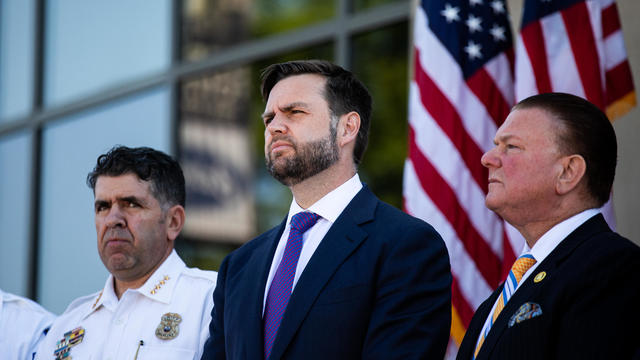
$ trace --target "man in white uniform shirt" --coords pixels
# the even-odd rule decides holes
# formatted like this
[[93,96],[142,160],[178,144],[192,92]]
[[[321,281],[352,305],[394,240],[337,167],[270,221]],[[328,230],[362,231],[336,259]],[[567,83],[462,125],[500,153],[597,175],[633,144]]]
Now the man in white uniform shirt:
[[55,318],[54,315],[43,308],[38,304],[30,300],[10,293],[4,292],[0,289],[0,358],[7,359],[31,360],[39,343],[44,339],[46,332]]
[[100,156],[94,169],[87,177],[87,182],[94,192],[94,207],[99,256],[110,274],[102,291],[74,300],[63,314],[54,322],[45,340],[38,349],[36,359],[65,359],[67,354],[76,359],[199,359],[207,334],[207,327],[213,305],[211,297],[216,283],[216,272],[187,268],[174,249],[174,241],[185,223],[185,185],[183,173],[178,163],[164,153],[148,148],[130,148],[119,146]]
[[522,254],[515,263],[504,285],[498,288],[476,311],[460,347],[457,359],[629,359],[640,354],[640,346],[635,329],[640,320],[637,308],[640,303],[640,248],[610,229],[599,210],[609,198],[616,168],[617,147],[614,129],[604,113],[591,103],[577,96],[559,93],[549,93],[530,97],[517,104],[497,132],[494,141],[496,146],[482,156],[482,164],[489,169],[489,187],[485,204],[518,230],[526,241]]

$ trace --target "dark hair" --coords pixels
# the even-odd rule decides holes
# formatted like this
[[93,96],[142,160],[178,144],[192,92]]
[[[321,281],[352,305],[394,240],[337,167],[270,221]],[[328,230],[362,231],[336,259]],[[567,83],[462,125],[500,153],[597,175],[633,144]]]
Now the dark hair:
[[340,116],[352,111],[357,112],[360,116],[361,122],[355,145],[353,158],[356,165],[360,163],[362,159],[367,146],[372,108],[372,102],[371,95],[363,84],[350,72],[330,62],[322,60],[300,60],[273,64],[263,70],[262,75],[261,93],[266,102],[271,90],[280,80],[290,76],[304,74],[317,74],[326,78],[325,97],[333,116]]
[[94,168],[87,176],[87,184],[95,193],[95,188],[98,177],[103,176],[118,176],[133,173],[141,180],[150,182],[150,189],[155,198],[163,205],[180,205],[185,206],[185,179],[181,168],[177,161],[166,154],[148,147],[131,148],[124,146],[115,146],[105,154],[100,155]]
[[615,132],[611,123],[605,114],[598,108],[588,101],[580,97],[563,93],[546,93],[525,98],[515,106],[514,110],[520,109],[537,108],[544,110],[551,114],[554,119],[559,120],[561,128],[556,140],[559,148],[564,154],[580,154],[586,161],[586,172],[587,188],[593,198],[598,202],[598,206],[602,206],[608,201],[614,180],[617,157],[617,145]]

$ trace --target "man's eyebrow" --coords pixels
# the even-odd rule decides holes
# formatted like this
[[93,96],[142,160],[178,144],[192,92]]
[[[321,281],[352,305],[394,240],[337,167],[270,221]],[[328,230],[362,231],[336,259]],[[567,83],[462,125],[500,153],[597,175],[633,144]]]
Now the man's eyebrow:
[[[140,198],[136,196],[132,195],[130,196],[117,197],[116,201],[121,202],[131,202],[141,204],[145,202]],[[95,206],[102,205],[106,205],[111,203],[111,201],[99,199],[96,199],[94,203]]]
[[141,199],[137,197],[132,195],[133,196],[126,196],[117,198],[118,201],[132,202],[137,203],[141,203],[142,201]]
[[503,134],[505,135],[497,136],[496,136],[494,140],[494,144],[497,144],[498,141],[503,141],[503,142],[514,138],[518,139],[518,136],[511,134]]
[[94,207],[98,208],[96,207],[100,206],[107,205],[111,202],[104,200],[100,199],[96,199],[94,202]]
[[281,110],[287,112],[287,111],[291,111],[294,108],[299,107],[308,108],[309,106],[309,104],[304,102],[293,102],[282,107]]
[[272,117],[274,116],[274,112],[272,111],[268,111],[264,112],[261,116],[261,118],[265,119],[266,118]]
[[[304,102],[293,102],[281,107],[280,106],[280,110],[284,112],[288,112],[297,107],[309,108],[309,104]],[[272,117],[274,116],[274,112],[272,111],[266,111],[261,115],[262,119]]]

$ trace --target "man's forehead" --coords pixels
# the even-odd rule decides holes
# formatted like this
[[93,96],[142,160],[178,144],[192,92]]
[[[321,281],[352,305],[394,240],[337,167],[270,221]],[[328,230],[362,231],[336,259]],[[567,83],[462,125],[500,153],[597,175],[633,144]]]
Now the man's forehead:
[[115,176],[105,175],[98,176],[96,181],[95,192],[96,197],[100,194],[118,195],[122,194],[145,193],[150,191],[150,181],[141,180],[135,173],[127,173],[125,174]]
[[511,112],[505,121],[498,130],[495,137],[495,141],[505,141],[511,139],[531,140],[538,139],[552,139],[551,135],[557,133],[559,129],[558,124],[549,112],[543,109],[533,107],[531,108],[517,109]]
[[267,100],[267,103],[273,102],[274,98],[280,101],[289,102],[302,101],[301,96],[317,95],[324,98],[326,78],[317,74],[297,74],[282,79],[275,84],[271,91]]

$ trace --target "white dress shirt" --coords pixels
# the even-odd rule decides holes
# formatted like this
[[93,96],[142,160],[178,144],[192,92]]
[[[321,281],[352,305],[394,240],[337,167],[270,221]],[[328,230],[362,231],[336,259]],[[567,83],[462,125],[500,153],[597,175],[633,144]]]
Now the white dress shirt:
[[338,187],[327,194],[307,209],[303,209],[299,206],[294,198],[291,204],[285,227],[276,249],[271,265],[264,293],[263,304],[263,313],[269,288],[283,256],[288,237],[290,230],[290,224],[292,216],[300,212],[306,211],[310,211],[320,216],[316,224],[303,234],[303,245],[297,265],[292,287],[292,292],[301,274],[324,237],[338,217],[360,190],[363,186],[357,173],[354,176]]
[[[64,334],[80,327],[84,329],[84,336],[81,342],[70,348],[70,356],[75,359],[98,359],[105,360],[136,359],[140,360],[149,359],[200,359],[204,344],[209,334],[208,328],[213,306],[212,294],[217,280],[217,272],[187,267],[174,250],[163,263],[139,289],[127,289],[119,300],[115,294],[113,276],[109,275],[103,291],[74,300],[65,311],[53,324],[48,334],[37,350],[36,359],[53,359],[57,343],[64,338]],[[155,334],[158,328],[162,329],[167,326],[172,331],[177,330],[177,335],[163,340]],[[168,313],[178,314],[181,320],[178,324],[162,322],[163,315]]]
[[[513,297],[515,293],[525,281],[554,249],[570,234],[590,218],[600,213],[600,209],[588,209],[569,218],[557,224],[550,229],[538,239],[531,249],[525,241],[521,255],[530,254],[536,259],[536,263],[529,268],[522,277],[512,295]],[[487,327],[489,321],[501,296],[498,296],[485,322],[478,338],[478,340]]]
[[35,352],[38,345],[45,337],[44,331],[48,328],[56,317],[36,303],[28,299],[12,294],[4,292],[0,289],[0,358],[5,359],[26,359],[31,360]]

